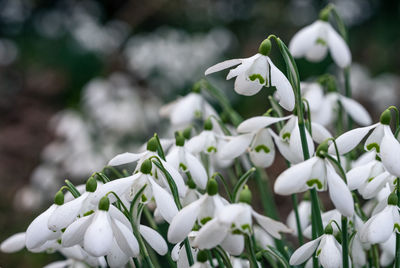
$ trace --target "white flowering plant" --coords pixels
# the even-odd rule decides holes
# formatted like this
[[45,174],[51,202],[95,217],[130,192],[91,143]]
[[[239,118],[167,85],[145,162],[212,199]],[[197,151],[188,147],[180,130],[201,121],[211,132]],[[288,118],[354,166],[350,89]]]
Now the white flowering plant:
[[[234,89],[240,95],[254,95],[264,88],[271,88],[269,97],[270,107],[265,114],[243,120],[222,92],[205,80],[196,83],[188,95],[162,107],[160,114],[169,120],[176,137],[159,138],[155,133],[140,152],[128,152],[115,156],[102,171],[93,173],[83,185],[74,185],[68,179],[56,194],[52,205],[32,221],[25,232],[18,233],[3,241],[0,247],[2,251],[10,253],[26,248],[32,252],[60,252],[67,260],[51,263],[47,267],[169,267],[315,267],[333,268],[400,266],[400,172],[399,113],[396,107],[391,106],[383,112],[378,123],[372,124],[372,120],[365,108],[351,97],[350,76],[351,53],[348,46],[346,29],[333,5],[329,5],[321,11],[319,20],[299,31],[293,38],[288,48],[280,38],[272,34],[260,44],[258,53],[248,58],[227,60],[210,67],[205,71],[207,75],[230,68],[227,79],[235,78]],[[344,94],[340,92],[341,85],[334,76],[328,74],[310,81],[301,81],[294,58],[303,57],[314,62],[324,59],[328,52],[344,76]],[[279,221],[273,193],[292,197],[293,209],[285,224]],[[276,149],[286,159],[287,169],[278,176],[271,192],[265,168],[275,165]],[[275,44],[287,65],[285,73],[276,67],[269,55]],[[326,211],[321,207],[319,193],[328,191],[334,209]],[[202,92],[208,92],[222,108],[221,115],[207,100]],[[252,206],[254,191],[264,207],[262,213]],[[329,22],[331,15],[338,25],[339,33]],[[253,179],[258,187],[252,191],[248,185]],[[354,122],[361,127],[353,128]]]

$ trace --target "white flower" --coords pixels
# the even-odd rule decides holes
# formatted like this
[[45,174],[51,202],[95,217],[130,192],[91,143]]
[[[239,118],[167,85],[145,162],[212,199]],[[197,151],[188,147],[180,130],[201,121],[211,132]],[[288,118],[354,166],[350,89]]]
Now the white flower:
[[219,156],[224,159],[233,159],[243,154],[248,150],[251,161],[252,159],[253,164],[259,167],[267,167],[272,164],[275,156],[275,148],[269,131],[267,127],[280,121],[289,119],[291,116],[279,118],[281,117],[256,116],[242,122],[237,128],[238,133],[241,133],[241,135],[231,137],[227,137],[230,141],[223,145]]
[[356,167],[347,172],[346,176],[348,181],[348,185],[350,190],[355,190],[357,189],[364,199],[370,199],[376,196],[380,191],[388,183],[393,184],[396,177],[392,175],[386,171],[381,161],[375,160],[375,159],[367,163]]
[[393,263],[394,260],[396,255],[396,237],[395,233],[393,233],[388,240],[383,243],[380,243],[381,252],[380,259],[380,264],[384,267],[386,267]]
[[309,189],[314,188],[319,191],[325,191],[328,187],[330,198],[335,206],[344,216],[349,217],[353,215],[354,211],[354,202],[350,191],[347,185],[337,173],[330,162],[325,158],[320,158],[319,156],[315,156],[303,162],[292,166],[279,175],[276,181],[275,180],[274,190],[277,194],[284,195],[291,195],[291,194],[303,192]]
[[[305,232],[304,231],[311,222],[311,202],[308,200],[302,200],[298,205],[298,210],[300,226],[301,231]],[[294,230],[294,235],[298,236],[298,232],[297,227],[296,218],[294,210],[292,210],[289,214],[286,222],[287,226],[293,230]]]
[[[366,243],[362,243],[360,236],[360,232],[358,231],[354,236],[350,244],[350,248],[352,260],[353,265],[360,268],[365,266],[367,261],[367,256],[366,252],[370,247],[370,245]],[[360,230],[363,228],[364,224],[362,220],[355,213],[354,220],[354,225],[356,230]]]
[[290,265],[300,265],[305,262],[310,258],[311,258],[315,251],[318,258],[320,264],[325,268],[336,268],[341,267],[342,263],[342,252],[341,245],[336,241],[335,237],[331,234],[324,234],[316,239],[304,244],[294,252],[289,261]]
[[349,48],[343,39],[327,21],[318,20],[317,21],[308,26],[305,27],[295,34],[289,45],[289,49],[294,58],[306,57],[307,60],[314,62],[321,61],[327,55],[328,47],[334,61],[339,67],[344,68],[351,64],[351,54]]
[[238,94],[249,96],[257,93],[261,90],[263,86],[275,86],[279,97],[279,103],[285,110],[292,111],[294,108],[295,102],[294,93],[290,83],[282,72],[276,67],[268,56],[258,53],[250,58],[228,60],[217,64],[209,68],[205,72],[206,75],[216,72],[238,65],[235,69],[231,69],[227,76],[227,80],[236,77],[234,88]]
[[188,235],[192,230],[197,220],[198,224],[201,226],[205,224],[210,220],[216,217],[218,213],[224,205],[224,200],[217,194],[213,195],[205,194],[197,200],[192,203],[188,205],[178,212],[176,216],[172,220],[168,230],[168,241],[172,243],[177,243],[183,241]]
[[335,119],[335,115],[338,108],[338,103],[340,103],[346,113],[357,123],[362,126],[366,126],[372,123],[371,117],[367,111],[361,104],[354,100],[350,98],[344,96],[336,92],[329,92],[325,96],[321,85],[317,83],[306,83],[302,82],[301,87],[303,96],[309,103],[312,121],[321,124],[325,126],[331,123]]
[[184,145],[177,142],[176,146],[170,149],[170,150],[166,156],[166,160],[171,166],[177,170],[181,170],[183,172],[189,172],[195,184],[201,189],[205,189],[207,182],[208,177],[205,169],[203,165],[200,160],[193,155]]
[[217,216],[217,217],[211,220],[201,228],[193,243],[201,249],[209,249],[219,245],[233,255],[238,255],[243,251],[244,245],[244,238],[241,234],[248,234],[252,232],[253,226],[253,217],[260,227],[269,234],[278,239],[281,238],[280,232],[291,232],[291,230],[281,223],[272,219],[257,213],[247,204],[241,203],[224,206],[223,208]]
[[173,125],[176,126],[184,127],[190,124],[197,118],[202,118],[204,121],[212,115],[217,116],[217,114],[213,107],[203,98],[201,94],[193,92],[175,101],[164,106],[160,110],[160,115],[164,117],[168,117]]
[[388,205],[381,211],[371,217],[365,224],[361,230],[360,235],[361,241],[366,242],[373,244],[386,242],[390,237],[394,231],[400,234],[400,217],[399,210],[397,206],[397,197],[394,193],[388,196]]

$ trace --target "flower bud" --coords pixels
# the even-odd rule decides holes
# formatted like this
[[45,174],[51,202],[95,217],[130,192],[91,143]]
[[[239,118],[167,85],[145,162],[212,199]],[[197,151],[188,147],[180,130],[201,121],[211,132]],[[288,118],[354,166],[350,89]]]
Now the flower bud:
[[62,191],[60,189],[56,194],[54,199],[54,203],[57,205],[59,205],[59,206],[64,204],[64,195]]
[[380,119],[381,124],[388,125],[390,124],[391,118],[391,113],[389,109],[387,109],[381,114]]
[[152,169],[152,163],[150,159],[147,159],[143,161],[142,164],[140,168],[140,172],[144,174],[150,174]]
[[87,180],[86,185],[86,191],[89,192],[95,192],[95,191],[97,188],[97,183],[96,179],[92,176]]
[[208,195],[212,196],[217,194],[218,192],[218,184],[216,180],[212,178],[210,179],[209,179],[207,183],[207,187],[206,187]]
[[184,136],[179,132],[175,132],[176,146],[180,146],[180,147],[184,146],[185,140]]
[[192,126],[189,126],[185,128],[182,133],[183,137],[188,140],[189,138],[190,140],[192,130]]
[[270,53],[271,47],[272,45],[270,40],[268,39],[266,39],[260,44],[259,49],[259,53],[265,56],[266,56]]
[[252,198],[252,194],[250,190],[246,184],[243,189],[240,193],[239,198],[239,202],[250,204],[251,204]]
[[391,193],[388,198],[388,205],[392,205],[397,206],[398,202],[398,198],[396,194],[395,193]]
[[326,140],[320,144],[317,148],[316,153],[317,156],[321,158],[325,158],[325,154],[328,152],[329,144],[328,145],[328,140]]
[[147,143],[147,150],[152,152],[156,152],[157,151],[158,143],[156,137],[152,137]]
[[213,126],[211,119],[212,118],[208,118],[204,123],[204,130],[212,130]]
[[333,229],[331,223],[331,221],[325,228],[324,233],[327,234],[332,235],[333,233]]
[[106,196],[105,196],[100,199],[99,204],[98,206],[99,210],[107,211],[109,210],[110,202],[108,197]]
[[200,250],[197,255],[197,260],[198,262],[205,263],[208,259],[207,253],[206,250]]

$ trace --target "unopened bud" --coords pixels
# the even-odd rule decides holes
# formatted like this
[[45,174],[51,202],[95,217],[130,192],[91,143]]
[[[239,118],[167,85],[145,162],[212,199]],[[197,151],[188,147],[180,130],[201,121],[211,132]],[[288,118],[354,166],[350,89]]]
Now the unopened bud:
[[216,195],[218,192],[218,184],[216,180],[212,178],[208,180],[206,190],[207,188],[207,194],[211,196]]
[[108,197],[106,196],[105,196],[100,199],[99,204],[98,206],[99,210],[107,211],[109,210],[110,202]]

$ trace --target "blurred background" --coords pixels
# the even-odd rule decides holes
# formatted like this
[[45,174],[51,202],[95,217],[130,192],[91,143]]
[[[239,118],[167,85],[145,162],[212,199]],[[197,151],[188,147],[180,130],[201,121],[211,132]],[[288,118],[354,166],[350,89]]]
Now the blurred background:
[[[260,42],[270,34],[277,34],[287,45],[294,33],[317,19],[319,11],[329,2],[316,0],[213,0],[169,0],[124,1],[120,0],[62,0],[58,1],[32,0],[0,0],[0,231],[0,242],[14,233],[24,231],[30,222],[44,207],[49,205],[54,194],[65,178],[77,183],[84,182],[91,173],[102,169],[111,157],[119,153],[137,150],[148,137],[156,131],[161,132],[166,122],[157,115],[161,105],[189,92],[194,82],[202,78],[206,68],[225,59],[251,56],[256,53]],[[353,94],[368,110],[375,120],[388,105],[399,105],[400,79],[400,2],[395,0],[332,0],[349,28],[350,46],[353,55],[352,80]],[[261,93],[252,97],[240,97],[232,91],[233,81],[225,82],[221,73],[212,77],[212,82],[224,90],[237,110],[246,118],[265,112],[267,98]],[[0,254],[0,267],[41,267],[53,260],[62,258],[58,255],[32,254],[24,250],[16,254]],[[313,64],[303,60],[297,60],[301,78],[306,79],[328,72],[337,72],[328,57],[321,63]],[[290,202],[282,200],[280,209],[284,220],[290,208]],[[275,63],[282,68],[283,63],[275,46],[272,53]],[[280,165],[275,165],[268,171],[272,178],[280,172]]]

